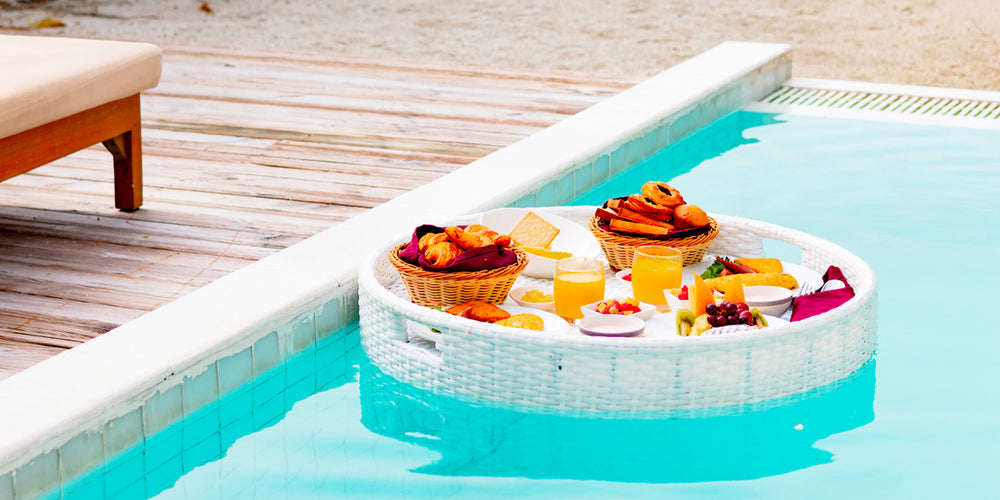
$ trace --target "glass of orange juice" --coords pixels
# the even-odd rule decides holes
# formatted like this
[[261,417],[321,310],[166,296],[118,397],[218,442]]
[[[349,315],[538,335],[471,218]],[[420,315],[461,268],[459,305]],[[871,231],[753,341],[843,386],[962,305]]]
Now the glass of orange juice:
[[632,275],[632,287],[636,300],[660,306],[668,303],[664,291],[681,287],[682,273],[682,252],[674,248],[659,246],[647,245],[636,248],[633,260]]
[[554,297],[556,314],[571,321],[584,317],[580,306],[603,300],[605,291],[604,263],[595,259],[573,257],[559,260],[556,264],[556,269],[554,281]]

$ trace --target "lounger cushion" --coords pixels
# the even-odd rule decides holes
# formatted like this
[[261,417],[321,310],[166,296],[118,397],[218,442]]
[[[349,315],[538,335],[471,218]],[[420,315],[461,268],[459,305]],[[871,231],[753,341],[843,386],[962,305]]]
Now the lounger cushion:
[[0,35],[0,117],[0,139],[139,92],[156,86],[161,74],[162,52],[155,44],[33,36],[14,36]]

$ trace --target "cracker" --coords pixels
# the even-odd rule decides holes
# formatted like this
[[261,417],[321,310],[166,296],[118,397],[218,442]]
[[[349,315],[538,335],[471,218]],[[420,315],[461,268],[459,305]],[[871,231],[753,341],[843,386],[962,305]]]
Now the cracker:
[[514,242],[519,246],[523,246],[547,248],[560,232],[558,228],[554,226],[532,212],[529,212],[513,229],[509,235]]

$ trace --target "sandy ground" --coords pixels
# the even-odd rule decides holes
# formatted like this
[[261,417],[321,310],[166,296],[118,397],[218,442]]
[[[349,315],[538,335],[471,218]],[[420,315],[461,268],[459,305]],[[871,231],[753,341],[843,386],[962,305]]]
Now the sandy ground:
[[[0,32],[120,39],[213,46],[278,48],[329,51],[353,55],[467,63],[478,66],[588,72],[639,78],[649,76],[726,40],[783,42],[793,44],[795,76],[1000,90],[1000,3],[995,0],[729,0],[328,0],[210,0],[204,11],[200,0],[0,0]],[[47,17],[63,21],[66,27],[38,29],[30,26]]]

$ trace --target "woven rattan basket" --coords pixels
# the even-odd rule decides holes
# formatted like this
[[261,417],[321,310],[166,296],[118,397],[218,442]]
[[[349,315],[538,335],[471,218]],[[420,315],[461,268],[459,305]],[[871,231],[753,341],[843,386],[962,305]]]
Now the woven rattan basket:
[[528,257],[523,251],[515,247],[510,248],[517,254],[517,261],[513,264],[495,269],[471,272],[442,272],[428,271],[404,261],[399,257],[400,252],[406,247],[405,243],[390,249],[388,257],[390,262],[397,270],[412,301],[417,304],[425,306],[438,306],[459,304],[471,300],[482,300],[497,304],[504,302],[514,282],[528,262]]
[[701,261],[708,247],[718,234],[720,229],[718,222],[713,218],[709,217],[711,228],[708,232],[684,238],[660,240],[656,239],[622,235],[605,230],[598,226],[598,217],[591,217],[589,227],[600,244],[611,266],[617,270],[632,268],[635,247],[646,245],[655,245],[675,248],[681,251],[683,256],[683,265],[690,265]]

